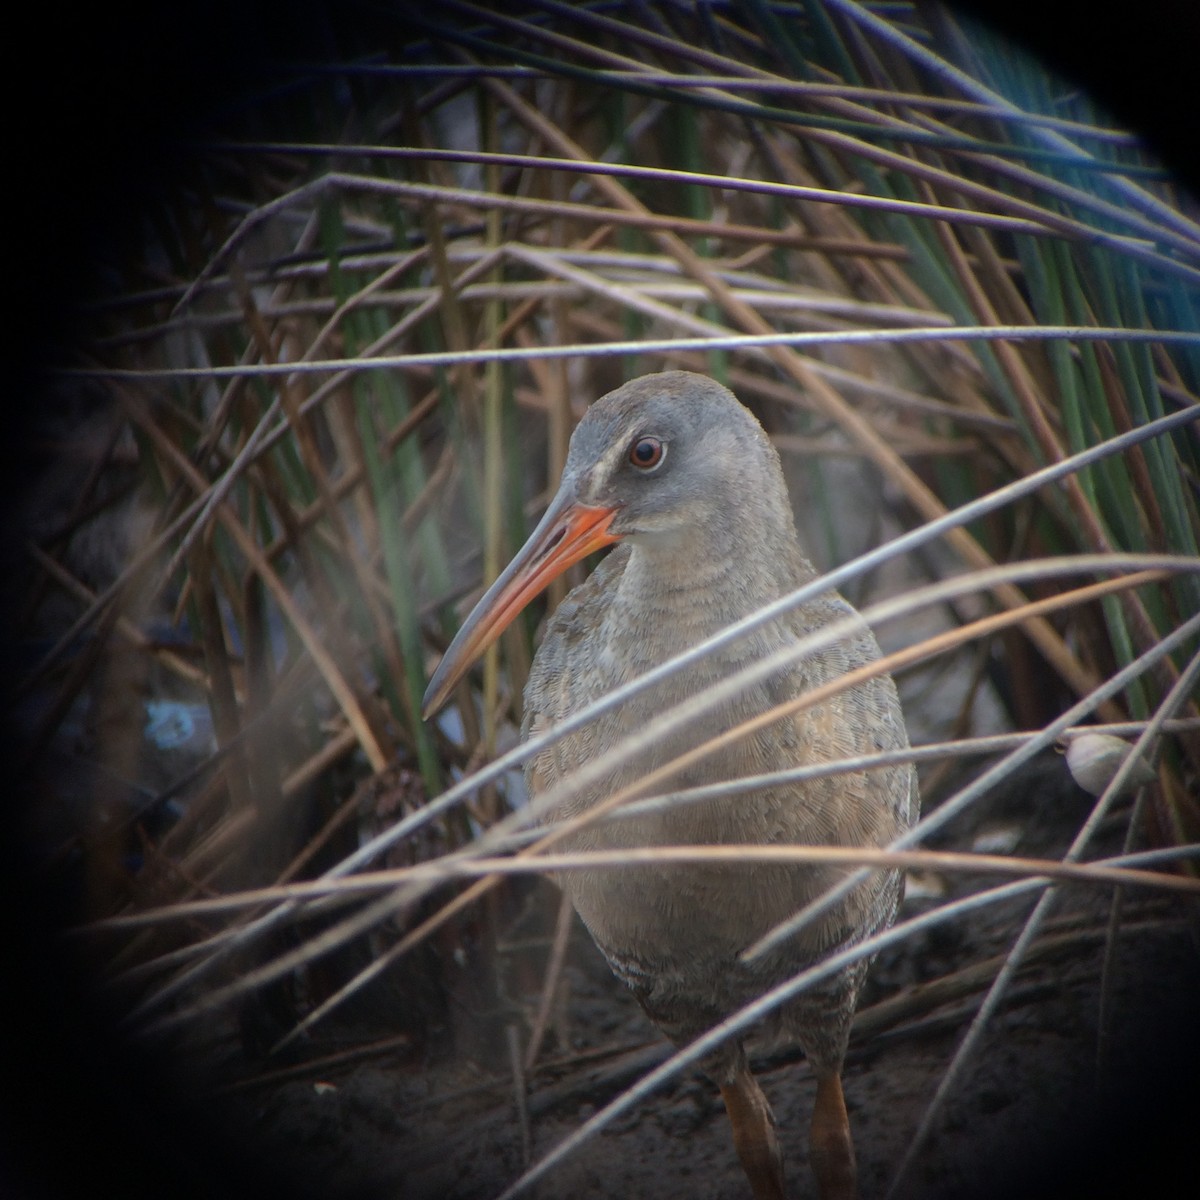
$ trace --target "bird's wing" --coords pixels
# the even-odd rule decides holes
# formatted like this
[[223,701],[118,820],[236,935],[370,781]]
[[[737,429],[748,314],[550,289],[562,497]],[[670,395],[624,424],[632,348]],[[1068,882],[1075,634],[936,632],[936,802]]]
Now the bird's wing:
[[[897,692],[890,675],[872,677],[792,715],[790,729],[779,740],[783,753],[797,763],[818,763],[907,748],[908,738]],[[805,785],[805,806],[813,808],[814,834],[822,844],[852,846],[884,846],[910,825],[916,814],[916,772],[907,764],[829,776]],[[849,637],[801,661],[777,678],[770,689],[777,703],[804,695],[880,658],[881,653],[871,631],[863,623]],[[854,612],[840,597],[831,596],[817,612],[801,613],[796,622],[800,634]]]

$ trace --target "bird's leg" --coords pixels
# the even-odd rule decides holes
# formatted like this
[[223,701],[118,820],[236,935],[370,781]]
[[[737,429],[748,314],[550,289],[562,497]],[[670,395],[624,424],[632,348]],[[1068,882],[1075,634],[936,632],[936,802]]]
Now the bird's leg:
[[744,1060],[731,1081],[721,1085],[720,1090],[729,1115],[737,1154],[751,1185],[754,1200],[785,1200],[782,1159],[776,1134],[775,1120],[767,1099]]
[[857,1197],[855,1157],[840,1077],[836,1071],[818,1077],[811,1128],[810,1159],[817,1182],[820,1200],[853,1200]]

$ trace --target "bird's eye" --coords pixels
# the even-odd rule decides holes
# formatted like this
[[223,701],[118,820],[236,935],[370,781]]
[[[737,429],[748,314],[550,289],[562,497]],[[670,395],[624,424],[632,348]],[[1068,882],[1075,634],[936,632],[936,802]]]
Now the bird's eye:
[[651,470],[657,467],[663,460],[665,453],[665,447],[660,439],[650,436],[643,436],[634,440],[630,446],[628,455],[630,463],[641,470]]

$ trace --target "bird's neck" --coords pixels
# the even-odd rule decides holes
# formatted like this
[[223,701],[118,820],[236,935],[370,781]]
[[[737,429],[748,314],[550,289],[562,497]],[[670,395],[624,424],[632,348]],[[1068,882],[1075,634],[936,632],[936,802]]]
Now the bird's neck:
[[761,524],[749,522],[750,527],[742,531],[727,523],[720,531],[700,530],[678,537],[661,536],[634,541],[609,609],[609,618],[634,634],[660,661],[699,642],[789,592],[811,575],[811,569],[801,556],[789,518],[786,526],[776,538],[764,538]]

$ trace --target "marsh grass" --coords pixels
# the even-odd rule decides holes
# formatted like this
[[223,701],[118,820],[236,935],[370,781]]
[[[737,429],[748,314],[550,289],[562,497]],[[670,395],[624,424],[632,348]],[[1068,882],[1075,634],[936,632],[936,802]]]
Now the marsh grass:
[[[1173,896],[1196,890],[1197,674],[1200,228],[1195,207],[1136,141],[1026,57],[934,6],[868,9],[846,0],[728,8],[530,3],[512,17],[445,0],[416,34],[369,59],[280,68],[239,125],[216,125],[168,201],[148,209],[142,254],[119,265],[121,286],[93,306],[93,335],[59,381],[95,394],[99,429],[61,522],[34,541],[25,633],[43,639],[16,692],[30,716],[25,769],[45,775],[81,720],[98,784],[82,819],[48,826],[47,871],[84,875],[86,945],[138,1028],[183,1029],[279,986],[287,999],[267,1042],[291,1046],[381,977],[415,1011],[440,1003],[423,981],[456,947],[470,958],[476,1008],[492,1003],[523,892],[496,887],[503,875],[545,869],[517,770],[520,699],[545,601],[534,606],[434,723],[418,718],[427,675],[473,599],[522,542],[562,467],[570,431],[589,401],[636,374],[673,367],[711,372],[758,414],[784,454],[807,547],[860,607],[881,606],[877,628],[895,662],[921,764],[927,821],[903,853],[926,873],[996,870],[1043,899],[978,1012],[993,1012],[1064,879],[1113,892],[1110,938],[1135,887]],[[1116,721],[1157,773],[1130,805],[1115,780],[1057,863],[921,855],[918,843],[1080,725]],[[543,982],[537,1013],[498,1017],[537,1061],[561,952],[525,962]],[[1107,819],[1151,858],[1085,872],[1095,829]],[[148,735],[147,704],[166,701],[178,721],[210,721],[186,754]],[[1106,443],[1110,449],[1036,487],[1021,481]],[[1020,732],[982,774],[974,739]],[[958,898],[917,919],[938,923],[985,899]],[[933,531],[861,560],[868,549],[943,520]],[[83,564],[80,545],[99,539],[110,561]],[[945,515],[993,494],[996,500],[958,523]]]

